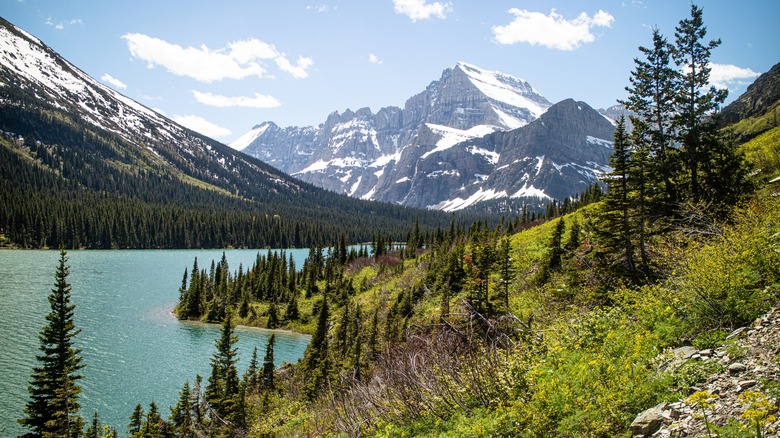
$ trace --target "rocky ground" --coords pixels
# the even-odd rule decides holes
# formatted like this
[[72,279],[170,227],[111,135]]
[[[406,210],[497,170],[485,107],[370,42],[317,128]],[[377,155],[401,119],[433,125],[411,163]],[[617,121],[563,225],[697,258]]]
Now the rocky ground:
[[752,325],[735,330],[721,347],[714,349],[698,350],[693,347],[680,347],[668,355],[661,367],[666,370],[677,369],[692,361],[698,361],[693,368],[715,372],[699,382],[688,397],[679,401],[662,403],[640,414],[631,426],[633,437],[673,437],[780,436],[780,414],[777,409],[780,402],[780,308],[775,308],[756,320]]

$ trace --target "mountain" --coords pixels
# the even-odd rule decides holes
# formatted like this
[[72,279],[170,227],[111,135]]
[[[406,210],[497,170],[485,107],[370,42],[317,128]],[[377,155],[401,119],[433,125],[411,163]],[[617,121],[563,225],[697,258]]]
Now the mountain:
[[[375,114],[367,108],[330,114],[325,122],[317,126],[282,128],[271,122],[262,123],[231,145],[307,182],[358,198],[384,201],[413,207],[454,211],[491,199],[505,198],[539,203],[575,195],[594,183],[608,162],[613,125],[586,104],[565,101],[554,106],[525,81],[500,72],[485,70],[460,61],[446,70],[422,92],[408,99],[403,108],[384,107]],[[564,113],[574,118],[570,123],[559,116]],[[553,107],[555,114],[541,120]]]
[[424,225],[437,225],[443,218],[391,205],[365,202],[332,193],[296,179],[263,162],[189,130],[96,81],[33,36],[0,18],[0,162],[0,238],[25,246],[58,245],[63,240],[74,246],[129,247],[300,246],[326,237],[334,241],[342,231],[351,241],[370,240],[376,230],[396,236],[418,217]]
[[722,109],[719,116],[719,122],[721,127],[732,125],[729,130],[734,134],[736,140],[741,143],[751,139],[769,130],[778,126],[778,113],[780,113],[780,62],[758,77],[752,84],[748,86],[747,90],[734,101]]

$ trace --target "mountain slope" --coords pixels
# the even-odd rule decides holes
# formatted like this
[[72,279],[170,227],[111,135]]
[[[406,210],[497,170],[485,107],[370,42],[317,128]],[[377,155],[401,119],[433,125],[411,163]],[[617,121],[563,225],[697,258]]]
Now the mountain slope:
[[[369,240],[377,229],[391,235],[422,213],[385,204],[367,203],[330,193],[288,176],[265,163],[191,131],[95,81],[31,35],[0,18],[0,128],[4,133],[2,143],[3,164],[0,179],[5,189],[0,212],[0,233],[13,242],[34,246],[57,245],[61,239],[77,247],[73,233],[92,240],[86,246],[146,247],[303,245],[326,237],[335,240],[342,230],[351,241]],[[176,225],[197,238],[175,237],[176,232],[143,224],[148,216],[175,215]],[[119,243],[117,235],[128,226],[140,233],[167,234],[151,243],[138,243],[128,238]],[[56,204],[68,209],[70,217],[57,219],[57,214],[44,217],[37,211]],[[424,225],[438,224],[442,218],[424,213],[419,217]],[[104,220],[96,216],[111,209],[118,205],[115,216]],[[207,231],[198,221],[205,221],[204,214],[211,223]],[[203,239],[204,234],[219,235],[224,239]],[[96,226],[106,235],[96,239]],[[64,221],[61,227],[44,221]],[[30,233],[41,237],[30,240]]]

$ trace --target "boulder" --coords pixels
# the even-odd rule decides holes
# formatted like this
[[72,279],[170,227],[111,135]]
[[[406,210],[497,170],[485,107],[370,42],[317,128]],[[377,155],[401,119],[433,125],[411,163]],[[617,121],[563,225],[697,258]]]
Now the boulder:
[[630,426],[630,430],[633,436],[650,436],[658,430],[664,422],[666,418],[664,412],[668,404],[664,402],[657,405],[638,414]]

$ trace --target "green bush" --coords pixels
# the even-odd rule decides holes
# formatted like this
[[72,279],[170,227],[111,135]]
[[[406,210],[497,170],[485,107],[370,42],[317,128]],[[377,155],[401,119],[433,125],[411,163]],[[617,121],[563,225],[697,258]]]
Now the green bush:
[[776,201],[764,205],[752,205],[738,214],[735,225],[728,228],[719,236],[708,240],[693,248],[681,269],[680,276],[672,280],[673,288],[680,294],[685,317],[698,332],[715,328],[734,328],[748,324],[769,308],[772,299],[776,298],[780,279],[780,210]]

